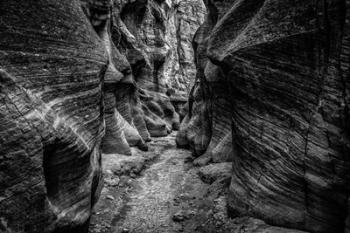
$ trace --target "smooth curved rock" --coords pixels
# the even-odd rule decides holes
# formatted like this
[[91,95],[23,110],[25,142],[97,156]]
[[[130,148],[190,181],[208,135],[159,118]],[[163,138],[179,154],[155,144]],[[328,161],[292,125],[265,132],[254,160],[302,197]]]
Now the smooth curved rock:
[[0,1],[0,117],[1,121],[0,132],[0,231],[11,232],[82,232],[86,230],[92,208],[99,195],[101,175],[100,163],[101,159],[100,144],[104,131],[103,125],[102,82],[107,66],[107,53],[83,12],[78,1],[71,0],[55,1],[50,0],[21,2],[9,0]]
[[223,162],[225,163],[220,163],[210,164],[206,166],[201,167],[198,171],[198,174],[203,182],[210,184],[211,184],[217,180],[228,179],[230,179],[232,172],[232,164],[228,162]]
[[[130,146],[136,146],[143,150],[148,150],[146,143],[153,136],[165,135],[179,128],[180,118],[176,112],[186,101],[178,101],[176,110],[170,98],[183,97],[195,71],[192,64],[193,52],[189,45],[195,30],[199,25],[204,14],[204,5],[199,1],[168,2],[148,1],[133,2],[114,0],[51,1],[51,0],[18,2],[10,0],[0,1],[0,118],[3,122],[0,127],[0,224],[0,231],[19,232],[86,232],[91,210],[99,195],[101,175],[100,171],[101,153],[131,155]],[[176,42],[178,50],[170,57],[170,44]],[[191,17],[188,12],[198,11],[197,18]],[[187,30],[173,32],[180,25]]]
[[[232,0],[223,2],[211,1],[206,2],[209,12],[205,22],[196,33],[195,41],[198,83],[193,87],[203,92],[197,99],[194,91],[188,101],[193,106],[183,124],[198,126],[193,136],[189,134],[186,125],[182,126],[178,136],[178,144],[186,144],[191,147],[198,147],[197,154],[210,155],[212,160],[219,160],[213,152],[232,130],[232,149],[226,144],[221,150],[232,151],[233,171],[229,194],[229,208],[232,216],[250,216],[264,220],[269,224],[320,233],[349,231],[347,223],[350,173],[349,166],[350,145],[349,108],[350,99],[349,78],[349,2],[344,0],[308,1],[291,0],[285,1],[264,0],[260,1],[243,0],[239,1]],[[197,119],[204,113],[197,108],[207,109],[209,117],[201,125]],[[211,134],[210,139],[197,145],[195,139]],[[217,102],[217,97],[224,100]],[[221,137],[216,137],[222,131]]]
[[[109,62],[104,81],[104,87],[106,132],[103,142],[103,153],[130,155],[131,151],[129,146],[137,146],[141,149],[148,149],[146,144],[152,137],[167,136],[173,129],[178,130],[180,125],[180,117],[176,111],[181,109],[186,102],[185,98],[178,98],[174,109],[172,98],[187,96],[187,85],[194,80],[195,69],[193,63],[193,49],[189,46],[195,30],[203,20],[205,6],[200,1],[160,2],[155,1],[99,0],[83,0],[83,9],[106,49],[109,58]],[[189,16],[190,12],[195,12],[195,16]]]
[[205,8],[201,1],[168,1],[162,2],[150,0],[148,1],[138,1],[120,0],[115,2],[115,12],[113,20],[115,23],[112,28],[112,36],[118,48],[128,59],[137,88],[133,95],[136,96],[132,117],[134,121],[135,126],[139,131],[144,141],[148,141],[150,136],[164,136],[170,133],[173,129],[178,130],[180,123],[180,117],[176,111],[181,108],[181,105],[185,105],[185,99],[176,103],[176,109],[173,105],[172,99],[187,95],[188,85],[194,81],[195,68],[193,64],[193,51],[190,45],[194,32],[203,20]]

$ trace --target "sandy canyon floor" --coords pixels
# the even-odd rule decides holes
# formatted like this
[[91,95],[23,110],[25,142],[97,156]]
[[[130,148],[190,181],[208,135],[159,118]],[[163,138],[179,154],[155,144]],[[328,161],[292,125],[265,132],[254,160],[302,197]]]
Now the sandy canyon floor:
[[169,136],[161,138],[153,138],[149,145],[149,151],[145,152],[133,148],[133,156],[125,156],[117,154],[103,155],[104,186],[98,203],[95,207],[90,226],[89,233],[171,233],[180,232],[191,233],[195,232],[204,233],[301,233],[301,231],[270,226],[260,220],[247,217],[229,218],[226,207],[226,196],[231,174],[231,163],[219,163],[198,167],[192,165],[193,158],[189,150],[177,148],[175,142],[176,131]]
[[[116,154],[104,155],[103,164],[105,182],[99,202],[95,208],[91,221],[90,232],[94,233],[121,232],[125,233],[148,232],[156,233],[175,232],[219,232],[223,226],[226,215],[224,194],[229,181],[228,175],[223,172],[215,173],[212,168],[209,174],[192,165],[191,152],[185,149],[178,149],[175,144],[175,132],[167,137],[159,138],[153,138],[148,152],[143,152],[133,148],[133,156],[125,156]],[[209,181],[205,183],[202,179]]]

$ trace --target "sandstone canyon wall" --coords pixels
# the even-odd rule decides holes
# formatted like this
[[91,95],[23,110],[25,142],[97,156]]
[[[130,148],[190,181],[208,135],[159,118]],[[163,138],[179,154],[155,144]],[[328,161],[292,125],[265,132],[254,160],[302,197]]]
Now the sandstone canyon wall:
[[137,146],[145,151],[151,136],[162,136],[179,127],[180,116],[184,110],[188,86],[195,73],[192,50],[190,45],[193,34],[202,21],[206,9],[201,1],[131,1],[89,0],[57,1],[49,0],[20,2],[11,0],[0,1],[0,169],[0,232],[82,232],[86,230],[91,211],[98,198],[101,187],[101,153],[122,154],[131,154],[130,146]]
[[94,204],[98,197],[101,177],[100,172],[100,145],[104,130],[103,124],[102,83],[108,59],[105,51],[92,27],[80,7],[80,2],[71,0],[55,1],[50,0],[21,2],[10,0],[0,1],[0,122],[0,232],[68,232],[78,232],[84,230]]
[[[137,146],[142,149],[147,149],[146,142],[150,140],[150,136],[165,136],[174,129],[178,129],[185,107],[188,85],[194,77],[195,71],[193,60],[193,51],[191,45],[192,35],[202,22],[205,14],[205,7],[201,1],[133,1],[126,1],[117,0],[113,1],[84,1],[85,11],[94,24],[96,29],[103,38],[112,59],[110,64],[105,82],[106,123],[107,127],[103,148],[104,153],[112,153],[131,154],[129,146]],[[108,25],[101,25],[101,19],[109,18]],[[112,74],[117,70],[121,75]]]
[[340,0],[309,1],[289,0],[239,0],[223,1],[207,0],[205,3],[209,11],[204,23],[196,33],[193,44],[196,51],[197,79],[189,98],[189,113],[185,118],[177,137],[177,145],[190,147],[199,158],[195,162],[199,164],[232,160],[233,172],[228,197],[228,205],[231,216],[250,216],[262,219],[270,224],[319,233],[334,232],[349,232],[349,223],[348,210],[350,171],[349,161],[350,151],[350,78],[349,27],[350,1]]

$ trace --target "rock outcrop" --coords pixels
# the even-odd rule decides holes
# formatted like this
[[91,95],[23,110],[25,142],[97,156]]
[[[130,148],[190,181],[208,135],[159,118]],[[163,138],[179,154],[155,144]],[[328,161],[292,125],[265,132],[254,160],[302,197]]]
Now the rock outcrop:
[[320,233],[349,231],[348,209],[350,172],[349,160],[350,150],[350,109],[350,91],[349,70],[350,63],[349,42],[349,18],[350,2],[343,0],[308,1],[289,0],[285,1],[261,0],[263,1],[233,0],[224,2],[208,0],[206,4],[209,11],[206,20],[197,32],[194,41],[194,46],[196,50],[197,80],[189,100],[189,113],[185,118],[177,138],[178,145],[191,147],[202,164],[232,160],[233,168],[228,204],[231,216],[249,216],[262,219],[269,224]]
[[193,61],[193,51],[190,45],[194,33],[204,19],[205,7],[201,1],[173,1],[159,2],[151,0],[147,1],[101,0],[83,0],[84,11],[102,40],[108,53],[110,63],[107,70],[104,85],[104,93],[106,128],[106,134],[103,141],[103,152],[111,154],[116,153],[130,155],[131,151],[129,146],[137,146],[141,149],[147,150],[146,142],[150,141],[150,137],[166,136],[174,129],[179,129],[180,120],[184,115],[188,84],[194,81],[195,68]]
[[100,41],[80,7],[80,2],[75,0],[64,0],[60,1],[48,0],[37,1],[31,0],[21,2],[10,0],[0,1],[0,165],[0,232],[81,232],[86,229],[91,210],[99,195],[101,175],[100,163],[101,157],[100,145],[104,131],[103,122],[102,83],[107,66],[107,55]]
[[215,163],[199,168],[198,174],[202,181],[206,183],[211,184],[215,181],[219,179],[225,179],[230,180],[230,179],[232,172],[232,164],[228,162],[223,162],[225,163]]
[[132,104],[133,124],[139,132],[143,140],[148,141],[151,136],[164,136],[174,129],[179,129],[182,108],[186,100],[188,86],[194,79],[195,71],[191,41],[195,31],[204,20],[205,8],[201,1],[157,1],[151,0],[139,1],[119,0],[114,2],[113,25],[111,32],[113,40],[121,53],[125,55],[130,64],[134,80],[138,88],[131,93],[136,103]]
[[194,76],[193,53],[190,44],[194,32],[204,18],[205,6],[199,1],[158,2],[154,1],[71,0],[55,1],[51,0],[18,2],[11,0],[0,1],[0,208],[0,232],[86,232],[92,208],[98,198],[101,187],[101,153],[131,155],[130,146],[136,146],[145,151],[151,136],[162,136],[179,127],[180,119],[184,114],[187,86]]

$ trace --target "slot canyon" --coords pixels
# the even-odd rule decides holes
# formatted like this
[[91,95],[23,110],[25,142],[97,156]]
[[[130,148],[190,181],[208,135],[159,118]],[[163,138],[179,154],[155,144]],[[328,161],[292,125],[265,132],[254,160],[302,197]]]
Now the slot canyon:
[[25,0],[0,0],[0,233],[308,233],[350,233],[350,0]]

